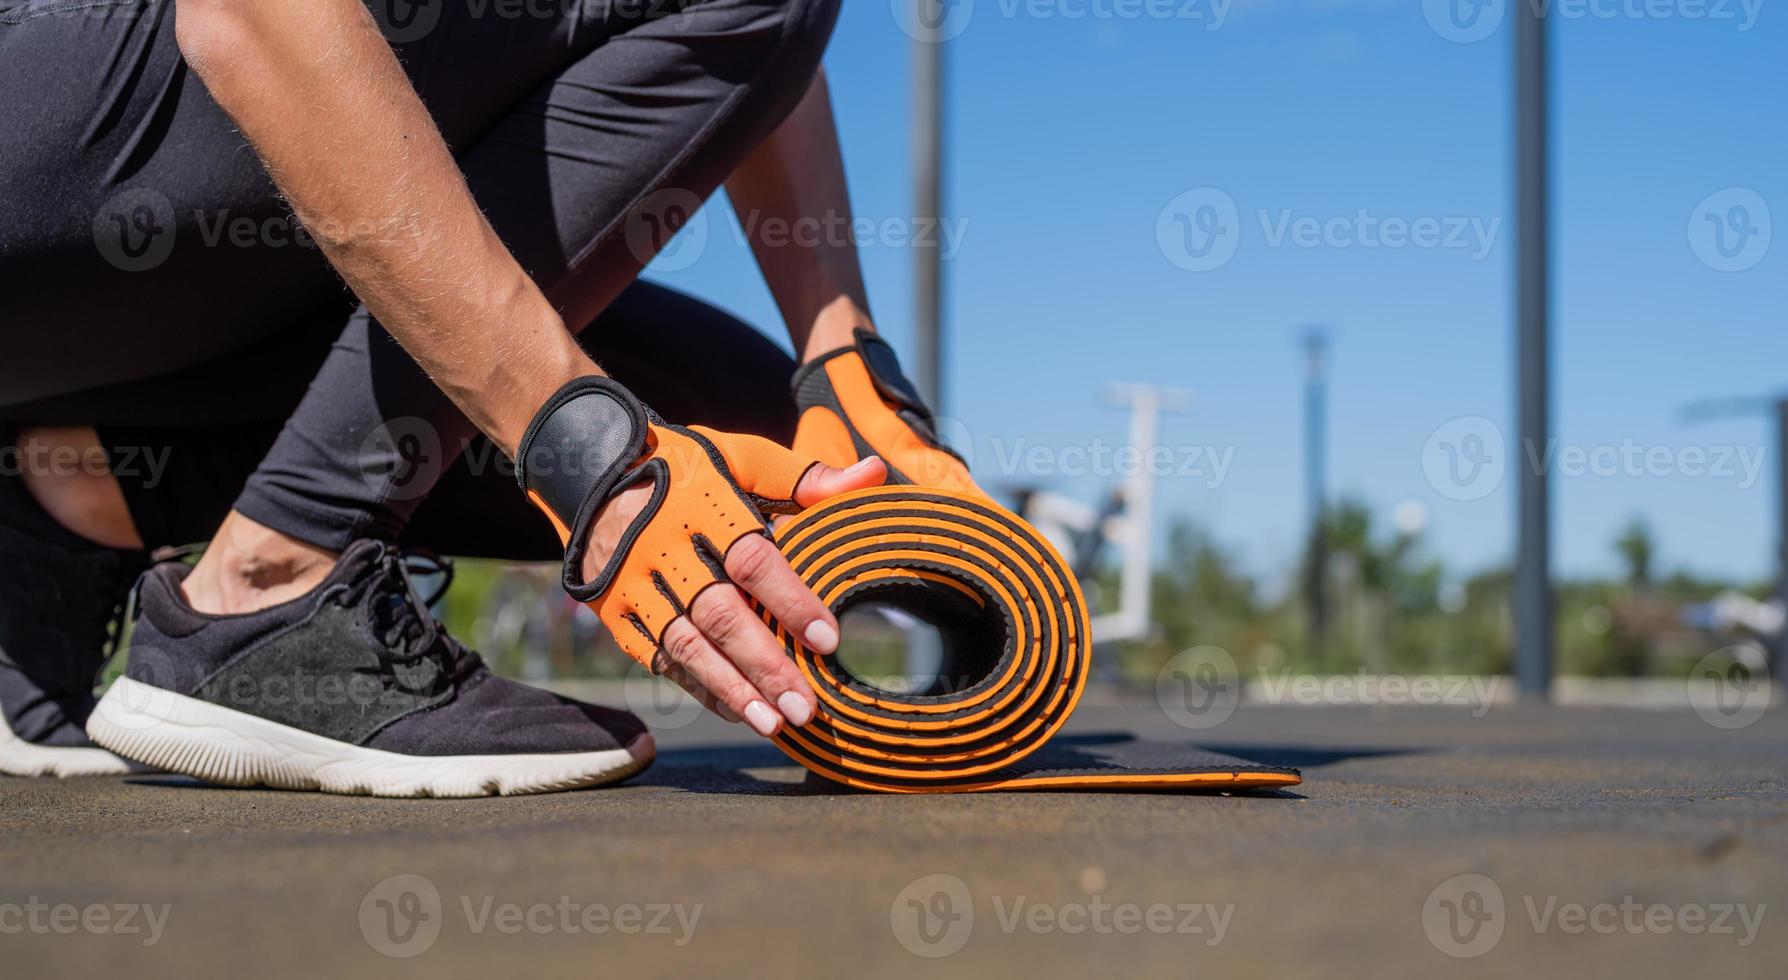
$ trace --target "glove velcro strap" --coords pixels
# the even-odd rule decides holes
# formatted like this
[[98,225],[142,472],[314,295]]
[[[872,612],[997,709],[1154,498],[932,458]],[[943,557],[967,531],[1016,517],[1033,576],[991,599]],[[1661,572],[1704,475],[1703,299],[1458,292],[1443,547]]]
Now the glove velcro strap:
[[928,428],[933,414],[914,384],[903,372],[894,348],[878,335],[858,327],[855,332],[857,349],[876,387],[881,395],[900,409],[905,410],[924,420]]
[[536,414],[518,447],[517,479],[526,494],[553,518],[566,542],[565,576],[568,586],[574,581],[594,515],[618,487],[645,450],[649,425],[647,409],[630,391],[610,379],[594,376],[574,380],[557,391]]

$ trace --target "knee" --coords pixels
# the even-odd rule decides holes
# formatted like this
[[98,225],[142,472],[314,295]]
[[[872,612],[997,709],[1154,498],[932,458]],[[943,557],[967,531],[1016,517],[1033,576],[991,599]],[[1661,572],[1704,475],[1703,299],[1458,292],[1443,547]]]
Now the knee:
[[111,472],[109,458],[95,431],[87,427],[32,427],[20,431],[15,450],[24,489],[42,511],[64,529],[97,544],[120,549],[139,549],[144,546],[131,518],[120,484]]
[[778,37],[772,64],[765,66],[768,72],[776,77],[776,83],[797,89],[799,94],[804,94],[807,84],[818,69],[842,7],[842,0],[767,0],[765,5],[779,28]]
[[[758,89],[781,86],[809,79],[818,66],[842,7],[842,0],[671,0],[678,12],[663,18],[663,33],[692,39],[685,48],[705,72],[717,78],[738,82],[748,81]],[[650,0],[636,0],[655,9],[661,5]]]
[[791,25],[791,29],[806,44],[823,51],[830,38],[843,6],[843,0],[784,0],[783,5]]

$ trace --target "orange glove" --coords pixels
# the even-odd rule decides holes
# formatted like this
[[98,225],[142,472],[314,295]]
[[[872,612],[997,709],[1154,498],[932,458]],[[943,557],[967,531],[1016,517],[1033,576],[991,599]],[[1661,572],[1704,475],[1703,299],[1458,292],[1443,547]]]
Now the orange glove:
[[790,387],[801,415],[793,447],[796,452],[842,468],[870,455],[879,455],[889,467],[888,483],[962,491],[987,496],[974,482],[963,459],[941,441],[932,422],[932,413],[901,369],[892,347],[873,332],[858,327],[853,346],[838,349],[798,368]]
[[[765,514],[795,512],[794,490],[814,461],[760,437],[666,424],[616,381],[593,376],[568,383],[537,412],[519,447],[517,476],[530,501],[546,513],[566,547],[563,584],[570,595],[592,606],[625,652],[650,670],[667,626],[688,611],[702,589],[727,580],[724,557],[739,539],[769,530]],[[629,525],[616,551],[593,581],[583,582],[581,568],[587,540],[601,507],[621,492],[647,481],[654,487],[648,504]]]

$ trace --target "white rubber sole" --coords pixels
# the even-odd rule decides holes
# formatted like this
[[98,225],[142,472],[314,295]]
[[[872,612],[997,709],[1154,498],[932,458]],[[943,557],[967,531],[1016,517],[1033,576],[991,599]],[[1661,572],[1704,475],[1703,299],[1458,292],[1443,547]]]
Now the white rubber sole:
[[81,747],[54,747],[37,745],[18,736],[11,730],[4,717],[0,713],[0,774],[29,778],[42,777],[63,778],[120,775],[147,770],[103,748]]
[[111,686],[88,721],[88,734],[96,743],[130,759],[223,786],[260,786],[361,796],[456,798],[543,793],[591,787],[620,781],[645,769],[656,755],[652,735],[644,733],[625,748],[592,753],[426,757],[403,755],[349,744],[121,677]]

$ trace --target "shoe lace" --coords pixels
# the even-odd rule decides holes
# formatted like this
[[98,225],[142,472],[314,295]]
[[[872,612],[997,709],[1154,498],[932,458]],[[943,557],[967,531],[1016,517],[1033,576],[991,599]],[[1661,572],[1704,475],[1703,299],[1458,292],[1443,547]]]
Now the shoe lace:
[[[454,574],[451,561],[424,549],[386,547],[378,558],[376,571],[370,576],[361,601],[366,602],[368,618],[382,643],[378,651],[381,666],[375,671],[387,686],[432,696],[466,678],[482,662],[478,655],[452,637],[428,610],[449,588]],[[398,670],[432,660],[437,668],[432,679],[419,687],[401,680]],[[415,579],[418,574],[438,574],[442,580],[425,598],[417,588]]]

